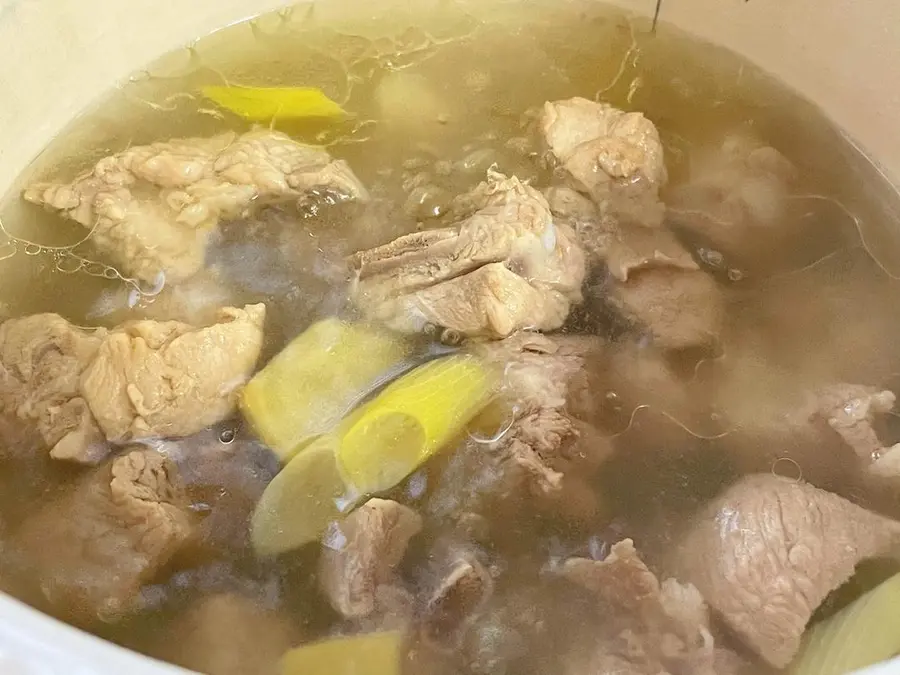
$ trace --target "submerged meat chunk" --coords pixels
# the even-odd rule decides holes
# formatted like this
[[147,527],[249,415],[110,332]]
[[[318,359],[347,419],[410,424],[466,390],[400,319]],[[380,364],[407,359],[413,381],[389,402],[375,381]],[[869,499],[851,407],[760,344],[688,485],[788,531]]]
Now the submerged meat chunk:
[[575,189],[588,195],[598,204],[615,216],[650,226],[662,224],[663,207],[659,199],[659,189],[667,180],[662,144],[655,126],[640,113],[626,113],[607,104],[576,97],[571,99],[546,103],[539,123],[548,149]]
[[579,302],[585,270],[582,251],[569,227],[554,223],[546,201],[540,193],[516,179],[490,172],[487,182],[478,187],[480,209],[453,227],[410,234],[381,247],[357,253],[350,259],[359,274],[352,298],[364,315],[402,331],[417,331],[430,324],[453,330],[468,336],[504,337],[519,329],[553,330],[563,324],[572,303]]
[[287,619],[246,597],[232,593],[221,593],[198,600],[177,616],[166,632],[158,654],[176,665],[209,675],[276,675],[280,673],[279,662],[284,653],[293,646],[295,629]]
[[251,553],[249,529],[251,515],[265,488],[282,467],[272,451],[260,442],[237,430],[235,421],[227,421],[186,438],[144,441],[146,445],[151,446],[175,464],[184,483],[186,492],[193,503],[199,506],[204,518],[197,528],[196,543],[201,552],[209,551],[215,554]]
[[631,540],[626,539],[614,545],[606,558],[601,561],[577,558],[567,560],[560,571],[563,577],[593,593],[599,602],[605,617],[591,649],[581,649],[563,671],[575,675],[591,673],[621,673],[625,675],[660,675],[688,673],[695,675],[721,675],[716,669],[716,652],[710,628],[707,606],[698,590],[693,586],[670,579],[660,582],[639,557]]
[[82,378],[81,390],[108,439],[117,442],[156,436],[187,436],[225,418],[234,412],[238,388],[252,373],[262,347],[265,305],[220,309],[216,324],[198,328],[177,321],[161,322],[142,320],[127,323],[109,333]]
[[546,190],[545,194],[553,216],[559,221],[566,223],[576,232],[585,251],[593,261],[604,263],[612,276],[622,282],[626,282],[631,272],[649,267],[666,266],[691,271],[700,269],[692,256],[668,229],[647,227],[633,223],[623,222],[594,205],[590,200],[570,188],[562,187],[553,187]]
[[690,175],[686,183],[673,191],[670,202],[671,211],[681,225],[706,240],[709,244],[732,257],[743,262],[753,255],[770,255],[793,234],[785,219],[788,191],[796,174],[795,168],[779,151],[751,137],[731,134],[719,146],[700,153],[691,163]]
[[829,427],[864,461],[877,460],[886,450],[873,427],[875,416],[888,413],[893,409],[896,399],[895,394],[891,391],[859,385],[843,384],[820,390],[814,394],[811,404],[815,406],[813,415],[825,420]]
[[[7,419],[9,430],[34,427],[53,458],[93,463],[103,458],[108,452],[105,440],[81,393],[80,382],[83,371],[95,357],[107,332],[103,329],[87,330],[74,326],[57,314],[40,314],[22,318],[10,319],[0,324],[0,415]],[[15,452],[20,444],[4,439],[5,450]]]
[[769,474],[746,477],[724,492],[698,516],[678,546],[673,566],[679,577],[694,584],[731,629],[755,652],[775,667],[785,667],[797,652],[801,637],[809,619],[828,594],[850,578],[857,564],[866,559],[888,554],[900,539],[900,523],[867,511],[835,495],[801,482],[794,482]]
[[221,219],[236,218],[269,202],[297,200],[312,190],[327,190],[347,198],[366,198],[366,191],[347,165],[319,148],[299,143],[284,134],[270,130],[256,130],[239,135],[232,132],[209,138],[186,138],[132,147],[101,160],[91,169],[76,177],[71,183],[36,183],[25,190],[24,199],[57,210],[90,230],[93,246],[123,273],[152,284],[182,281],[202,269],[207,239]]
[[632,225],[623,225],[610,244],[603,258],[611,275],[621,282],[626,283],[636,274],[642,271],[657,268],[669,269],[675,272],[694,272],[700,269],[691,255],[680,243],[670,231],[663,229],[654,229]]
[[360,619],[377,612],[389,613],[400,608],[393,606],[398,594],[391,587],[395,581],[395,569],[404,556],[410,539],[421,530],[422,520],[415,511],[394,501],[373,498],[334,526],[325,538],[319,565],[319,579],[320,587],[334,609],[346,618]]
[[603,349],[603,343],[596,338],[568,336],[551,337],[530,333],[521,333],[501,342],[482,345],[478,349],[487,359],[505,365],[505,398],[512,407],[512,419],[507,422],[507,430],[498,440],[488,443],[484,455],[491,458],[493,469],[501,475],[499,494],[514,497],[539,497],[539,504],[583,522],[591,521],[601,515],[602,507],[590,483],[598,468],[611,454],[611,444],[589,425],[574,418],[567,413],[567,404],[584,382],[584,362]]
[[888,463],[879,463],[890,451],[879,437],[876,428],[877,418],[893,411],[896,398],[893,392],[862,384],[840,383],[825,385],[804,382],[795,372],[783,372],[749,353],[728,363],[721,362],[722,371],[713,373],[715,397],[729,428],[734,429],[728,442],[739,462],[745,469],[757,471],[768,469],[781,459],[797,463],[805,476],[817,484],[846,480],[847,473],[862,468],[877,473],[884,470]]
[[676,350],[713,345],[720,333],[724,315],[721,293],[712,277],[701,270],[689,270],[670,264],[648,267],[632,273],[627,283],[607,283],[606,303],[627,322],[650,337],[658,348]]
[[628,323],[649,335],[658,348],[675,350],[709,345],[715,342],[720,333],[724,314],[722,294],[713,277],[701,270],[690,254],[669,231],[625,224],[611,236],[605,251],[599,252],[608,270],[608,277],[604,285],[606,305]]
[[107,621],[121,618],[141,608],[142,602],[140,591],[186,542],[192,534],[192,520],[182,485],[173,465],[153,450],[133,450],[101,465],[25,521],[14,537],[13,546],[23,556],[46,597],[53,607],[80,622]]
[[628,432],[627,443],[632,452],[636,447],[636,435],[655,450],[670,444],[676,425],[682,425],[701,435],[712,436],[721,431],[713,418],[710,398],[706,389],[695,381],[695,370],[678,368],[679,364],[651,344],[643,345],[629,340],[611,344],[601,357],[591,361],[588,374],[588,390],[595,392],[599,405],[594,404],[593,415],[602,420],[603,426],[618,432]]
[[[722,295],[713,278],[701,270],[690,253],[668,229],[647,226],[614,217],[569,188],[555,187],[546,191],[549,205],[555,218],[573,228],[590,261],[606,267],[606,278],[597,292],[600,300],[623,320],[650,335],[656,345],[663,349],[680,349],[707,345],[715,341],[720,332],[724,312]],[[586,291],[589,298],[594,289]]]

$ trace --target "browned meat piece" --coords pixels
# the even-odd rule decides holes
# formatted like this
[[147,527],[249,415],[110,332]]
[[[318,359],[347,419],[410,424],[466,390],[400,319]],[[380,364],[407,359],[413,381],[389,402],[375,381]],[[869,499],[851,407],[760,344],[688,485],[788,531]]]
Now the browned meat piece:
[[291,623],[276,612],[263,608],[250,599],[236,594],[225,593],[206,597],[196,602],[176,618],[165,633],[156,652],[164,659],[182,667],[209,675],[277,675],[280,671],[278,664],[284,653],[293,646],[296,631]]
[[105,158],[70,183],[41,183],[30,186],[24,193],[25,199],[59,211],[91,231],[91,243],[124,273],[153,284],[182,281],[201,270],[208,238],[220,220],[239,217],[268,203],[300,199],[311,190],[328,190],[347,198],[366,198],[366,191],[343,160],[333,160],[325,150],[296,142],[284,134],[269,130],[256,130],[240,135],[231,132],[210,138],[186,138],[133,147]]
[[161,455],[151,450],[133,450],[108,462],[80,480],[25,521],[13,538],[13,548],[24,557],[47,599],[56,610],[80,622],[117,620],[142,607],[141,590],[187,541],[192,534],[192,520],[182,485],[173,465]]
[[385,606],[381,599],[393,600],[397,598],[390,588],[395,582],[395,569],[404,556],[410,539],[422,529],[421,517],[411,509],[393,501],[373,498],[349,515],[326,535],[319,565],[319,584],[334,609],[347,618],[364,618],[376,612],[390,612],[398,608]]
[[667,180],[662,144],[655,126],[640,113],[626,113],[607,104],[576,98],[546,103],[540,123],[545,142],[551,154],[570,180],[571,186],[588,195],[612,215],[648,226],[657,226],[662,223],[663,207],[659,199],[659,189]]
[[669,204],[679,223],[705,239],[710,245],[743,263],[750,257],[771,254],[781,246],[790,232],[785,231],[785,210],[787,193],[796,172],[791,163],[775,149],[748,137],[728,136],[720,146],[704,153],[691,162],[691,173],[686,184],[673,191]]
[[441,546],[435,546],[429,557],[435,562],[433,589],[425,601],[423,611],[423,630],[426,637],[433,641],[451,642],[479,610],[483,608],[493,593],[493,581],[490,574],[473,553],[460,549],[441,550]]
[[108,439],[118,443],[149,437],[187,436],[227,417],[234,412],[238,389],[252,374],[262,348],[265,305],[220,309],[215,325],[195,327],[177,321],[161,322],[142,320],[127,323],[109,333],[82,378],[81,390]]
[[720,333],[724,315],[724,310],[720,290],[712,277],[700,270],[689,270],[671,264],[644,268],[632,273],[626,283],[608,283],[607,304],[628,322],[651,336],[654,344],[659,348],[676,350],[708,346],[715,343]]
[[570,581],[583,587],[595,594],[604,611],[601,633],[587,652],[576,656],[563,671],[573,675],[585,673],[622,673],[628,675],[662,675],[685,673],[696,675],[719,675],[715,669],[716,655],[706,604],[697,589],[690,584],[684,585],[673,579],[667,579],[661,583],[639,558],[630,539],[615,544],[607,558],[601,561],[575,558],[564,562],[561,574]]
[[569,227],[554,224],[544,196],[516,179],[491,172],[486,183],[477,188],[484,206],[455,226],[407,235],[379,248],[358,253],[350,260],[359,273],[352,297],[364,315],[402,331],[413,332],[433,324],[469,336],[504,337],[519,329],[552,330],[562,326],[572,304],[580,301],[585,270],[582,251]]
[[530,333],[520,333],[501,342],[482,345],[476,349],[490,360],[503,365],[505,369],[505,395],[514,412],[508,430],[498,440],[487,443],[481,456],[491,458],[492,472],[501,474],[499,494],[512,497],[539,497],[542,506],[583,522],[591,522],[602,516],[603,508],[590,484],[597,470],[611,453],[611,444],[591,427],[569,416],[566,405],[572,397],[583,394],[585,360],[598,354],[604,345],[599,339],[584,337],[551,337]]
[[767,474],[746,477],[723,493],[694,519],[676,551],[673,566],[678,576],[694,584],[731,629],[760,656],[775,667],[785,667],[797,652],[802,634],[812,614],[829,593],[848,580],[859,562],[889,553],[900,540],[900,523],[867,511],[835,495],[805,484]]
[[[8,421],[4,425],[11,432],[18,432],[18,428],[34,427],[53,458],[93,463],[106,456],[108,449],[104,438],[82,394],[80,382],[83,371],[94,358],[106,334],[104,329],[86,330],[74,326],[60,316],[53,314],[39,314],[19,319],[10,319],[0,324],[0,414]],[[32,444],[19,445],[4,435],[4,452],[33,450]]]

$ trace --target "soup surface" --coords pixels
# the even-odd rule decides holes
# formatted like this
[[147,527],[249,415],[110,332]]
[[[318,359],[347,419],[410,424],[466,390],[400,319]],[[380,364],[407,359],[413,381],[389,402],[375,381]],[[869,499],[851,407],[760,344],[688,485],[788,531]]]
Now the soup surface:
[[[226,28],[152,64],[113,91],[53,141],[0,203],[0,498],[0,588],[44,611],[140,652],[210,674],[320,672],[387,672],[563,675],[811,672],[832,626],[853,616],[856,598],[899,571],[890,558],[900,535],[900,435],[894,407],[900,360],[892,340],[900,321],[897,192],[820,111],[731,53],[594,2],[456,2],[367,11],[339,2],[303,5]],[[831,667],[849,670],[893,655],[856,637],[835,645]]]

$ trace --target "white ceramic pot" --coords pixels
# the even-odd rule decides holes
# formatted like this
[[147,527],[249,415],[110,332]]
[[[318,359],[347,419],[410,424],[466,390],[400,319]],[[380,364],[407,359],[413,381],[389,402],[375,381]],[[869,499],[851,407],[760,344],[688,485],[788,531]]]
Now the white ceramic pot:
[[[116,82],[156,57],[213,30],[288,3],[282,0],[0,0],[0,194],[4,193],[16,175],[67,122]],[[880,166],[896,185],[900,179],[900,60],[900,3],[892,0],[664,0],[662,17],[693,33],[742,53],[820,105]],[[46,617],[8,597],[0,596],[0,673],[7,675],[168,675],[186,672],[120,649]],[[656,0],[612,0],[634,11],[651,13]],[[900,660],[868,670],[866,675],[900,675]],[[371,7],[373,0],[348,1],[356,13]],[[428,0],[388,0],[413,4]]]

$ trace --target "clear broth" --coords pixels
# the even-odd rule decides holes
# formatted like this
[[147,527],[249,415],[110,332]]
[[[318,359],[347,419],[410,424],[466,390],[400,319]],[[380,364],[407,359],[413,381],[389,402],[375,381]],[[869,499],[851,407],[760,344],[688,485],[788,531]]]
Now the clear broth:
[[[785,154],[801,173],[791,213],[814,233],[777,254],[778,265],[762,274],[744,270],[723,285],[729,308],[729,349],[747,349],[779,367],[788,389],[832,381],[857,381],[887,387],[900,380],[900,357],[891,339],[900,325],[898,194],[876,167],[818,109],[740,57],[662,24],[654,32],[648,22],[594,2],[457,2],[349,18],[357,4],[336,2],[300,6],[231,26],[155,62],[113,91],[54,140],[0,203],[0,217],[9,239],[0,238],[0,317],[54,310],[79,325],[113,324],[130,314],[123,304],[128,286],[106,267],[73,257],[69,248],[84,236],[84,230],[19,200],[20,187],[33,179],[67,179],[104,156],[135,144],[249,128],[243,121],[218,111],[194,93],[205,84],[317,86],[356,115],[352,122],[335,128],[275,123],[275,127],[306,141],[326,144],[333,155],[346,159],[375,196],[389,204],[406,204],[422,172],[449,197],[481,181],[488,158],[506,172],[547,182],[527,140],[528,112],[548,100],[573,96],[598,97],[624,109],[642,111],[658,126],[665,143],[671,185],[685,180],[692,157],[730,132],[746,131]],[[627,532],[650,557],[664,554],[672,524],[743,470],[728,458],[728,437],[716,438],[712,421],[687,430],[657,413],[668,406],[663,399],[646,415],[634,416],[600,482],[615,520],[590,533],[556,520],[526,534],[524,555],[537,567],[549,544],[574,551],[593,538]],[[351,220],[337,210],[326,210],[305,222],[297,235],[306,263],[283,278],[226,257],[235,277],[260,282],[235,288],[233,302],[264,300],[274,304],[269,352],[340,303],[320,265],[360,247],[381,243],[417,226],[412,215],[384,218],[369,232],[350,231]],[[306,553],[271,567],[242,561],[215,573],[267,584],[312,636],[333,629],[334,617],[307,592],[313,582]],[[0,522],[15,522],[75,472],[59,469],[53,476],[1,477]],[[402,120],[383,117],[378,91],[388,77],[421,83],[434,101],[434,114],[415,110]],[[171,607],[98,632],[122,644],[148,652],[173,611]],[[900,517],[897,501],[866,492],[851,471],[837,465],[827,488]],[[202,593],[202,584],[182,572],[177,607]],[[237,239],[264,252],[269,240],[244,232]],[[539,654],[532,667],[540,673],[550,655]],[[75,252],[92,262],[89,240]],[[820,467],[798,466],[802,475],[814,475]],[[652,442],[641,435],[652,428]]]

